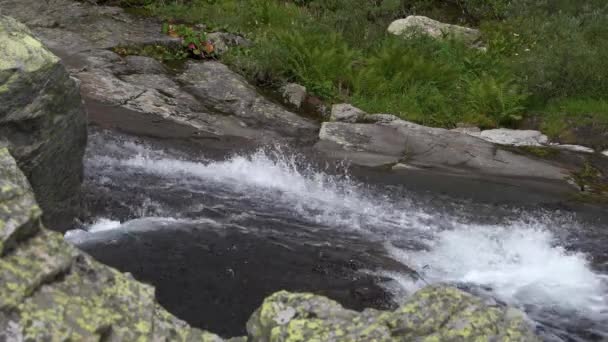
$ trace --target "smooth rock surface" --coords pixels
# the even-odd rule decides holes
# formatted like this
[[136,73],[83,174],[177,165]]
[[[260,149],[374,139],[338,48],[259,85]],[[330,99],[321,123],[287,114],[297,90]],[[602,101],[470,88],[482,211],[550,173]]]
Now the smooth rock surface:
[[478,136],[482,139],[496,144],[518,146],[543,146],[547,144],[549,140],[547,136],[538,131],[532,130],[517,130],[501,128],[502,129],[483,130]]
[[0,98],[0,140],[5,143],[30,181],[45,215],[45,220],[49,227],[66,229],[80,210],[80,198],[79,194],[83,170],[82,159],[86,145],[86,117],[77,83],[71,78],[58,58],[41,44],[24,25],[9,17],[0,16]]
[[552,180],[562,180],[568,175],[567,171],[557,166],[502,149],[493,144],[471,136],[443,129],[427,127],[400,120],[385,125],[338,123],[324,123],[319,134],[320,141],[314,147],[331,158],[346,159],[357,165],[370,166],[384,166],[400,163],[419,168],[430,169],[449,173],[468,174],[472,172],[483,175],[514,177],[528,177]]
[[254,313],[247,325],[249,337],[254,341],[431,341],[539,341],[525,321],[522,313],[513,309],[483,303],[480,299],[454,288],[442,286],[430,286],[415,293],[403,306],[392,312],[385,312],[367,309],[361,313],[344,309],[337,303],[326,298],[307,294],[291,294],[287,292],[279,292],[266,299],[259,310]]
[[481,35],[478,30],[460,26],[443,23],[424,16],[409,16],[405,18],[393,21],[388,28],[388,32],[395,35],[404,35],[408,37],[414,34],[424,34],[437,39],[441,39],[447,36],[453,36],[458,39],[461,39],[468,43],[473,43],[480,39]]
[[149,340],[204,341],[223,341],[215,335],[191,328],[164,310],[155,302],[154,289],[95,261],[66,243],[60,234],[48,231],[41,226],[39,209],[27,180],[6,148],[0,150],[0,208],[0,334],[0,341],[56,341],[63,340],[84,341],[103,340],[122,341]]
[[185,71],[179,77],[179,81],[184,84],[183,89],[193,95],[202,105],[204,109],[220,115],[231,115],[237,117],[247,127],[258,129],[269,129],[282,135],[296,137],[309,135],[317,130],[317,125],[310,120],[301,117],[261,96],[253,86],[249,85],[243,77],[237,74],[221,63],[211,61],[202,63],[188,62]]
[[360,109],[353,106],[349,104],[336,104],[332,106],[330,120],[334,122],[346,122],[353,123],[358,121],[368,114]]
[[296,108],[300,108],[307,96],[307,90],[304,86],[294,83],[289,83],[284,86],[281,90],[283,98],[286,102]]

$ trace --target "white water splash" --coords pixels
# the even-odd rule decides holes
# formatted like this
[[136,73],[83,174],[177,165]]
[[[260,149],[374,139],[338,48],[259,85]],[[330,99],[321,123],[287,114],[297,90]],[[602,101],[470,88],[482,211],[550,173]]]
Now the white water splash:
[[[259,151],[249,156],[236,156],[220,162],[198,162],[174,159],[160,152],[129,146],[133,153],[126,158],[98,157],[92,162],[96,168],[113,167],[122,172],[149,173],[180,184],[219,184],[230,189],[236,194],[285,208],[316,223],[337,229],[352,228],[375,235],[379,234],[391,241],[405,238],[418,241],[428,246],[428,250],[390,247],[390,251],[395,258],[420,271],[428,282],[449,282],[473,284],[491,288],[493,294],[502,300],[517,306],[537,305],[552,310],[574,311],[591,320],[604,321],[608,319],[608,282],[606,277],[592,270],[585,254],[566,251],[552,231],[571,228],[558,225],[564,224],[551,218],[513,222],[499,225],[464,224],[455,217],[439,217],[415,206],[413,200],[394,201],[385,196],[371,193],[364,187],[344,177],[335,177],[301,165],[296,158]],[[410,290],[422,285],[413,283],[407,276],[395,275],[396,279],[405,287]]]
[[[208,161],[196,162],[171,158],[160,152],[143,149],[126,158],[98,157],[92,161],[92,167],[98,170],[102,168],[115,168],[124,172],[125,168],[135,171],[144,172],[165,178],[181,185],[215,184],[229,189],[235,194],[250,196],[262,202],[268,201],[277,207],[283,206],[318,224],[354,229],[371,228],[375,226],[389,228],[421,227],[430,216],[423,211],[415,208],[410,201],[405,200],[398,206],[387,206],[387,197],[370,197],[365,187],[352,181],[346,176],[341,177],[331,176],[300,163],[297,157],[293,156],[286,157],[276,152],[259,151],[249,156],[234,156],[224,161]],[[128,147],[133,150],[133,146]]]
[[120,221],[112,220],[105,218],[101,218],[88,227],[87,231],[92,233],[109,230],[117,229],[121,227],[121,223]]
[[473,284],[491,288],[492,292],[500,299],[517,306],[534,305],[561,310],[576,311],[588,316],[603,319],[608,319],[608,278],[593,271],[585,254],[566,251],[543,224],[532,224],[518,222],[505,226],[459,225],[456,229],[437,232],[428,251],[407,251],[391,248],[393,256],[421,271],[427,282],[448,282]]

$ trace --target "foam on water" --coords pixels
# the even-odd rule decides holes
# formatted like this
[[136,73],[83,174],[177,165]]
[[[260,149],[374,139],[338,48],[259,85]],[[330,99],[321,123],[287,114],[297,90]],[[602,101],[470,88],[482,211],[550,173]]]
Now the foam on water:
[[398,259],[420,270],[427,282],[449,282],[479,285],[490,288],[494,295],[509,303],[520,306],[533,305],[568,311],[575,311],[587,316],[602,320],[608,319],[608,277],[594,272],[590,266],[585,254],[568,251],[559,245],[560,241],[542,224],[533,224],[521,222],[515,222],[505,226],[459,225],[454,229],[436,232],[435,237],[430,243],[430,249],[423,251],[407,251],[391,248],[392,254]]
[[398,206],[386,206],[387,198],[367,195],[368,189],[361,185],[351,181],[347,176],[338,177],[329,175],[302,164],[297,156],[285,156],[278,152],[259,151],[249,156],[234,156],[224,161],[216,162],[208,161],[196,162],[171,158],[160,152],[143,149],[125,159],[108,156],[97,157],[92,162],[94,168],[98,170],[104,168],[131,169],[170,179],[179,184],[218,184],[231,189],[232,192],[259,198],[260,201],[269,200],[278,206],[282,205],[319,224],[355,229],[378,226],[398,228],[420,226],[429,216],[421,210],[414,209],[410,202],[405,200]]
[[88,227],[87,231],[92,233],[102,231],[117,229],[121,227],[121,225],[120,221],[112,220],[105,218],[100,218]]
[[[456,217],[437,217],[427,209],[417,208],[413,200],[394,200],[374,192],[346,177],[335,177],[302,165],[297,158],[262,151],[246,156],[235,156],[220,162],[208,161],[197,162],[172,158],[162,153],[131,145],[131,153],[126,159],[107,156],[97,157],[93,162],[97,168],[117,167],[123,172],[145,172],[184,184],[189,182],[218,184],[260,201],[271,201],[317,223],[341,229],[352,228],[376,234],[380,232],[391,241],[406,238],[419,239],[426,249],[399,248],[388,242],[389,250],[396,259],[419,270],[427,282],[448,282],[472,284],[489,288],[496,297],[511,304],[523,307],[534,305],[552,310],[572,311],[594,321],[608,321],[608,278],[592,270],[586,255],[566,250],[554,233],[558,229],[570,229],[559,226],[562,222],[550,217],[514,221],[497,225],[488,225],[463,223]],[[413,289],[422,285],[404,277],[397,276],[404,288]],[[100,221],[91,230],[115,228],[112,222]]]

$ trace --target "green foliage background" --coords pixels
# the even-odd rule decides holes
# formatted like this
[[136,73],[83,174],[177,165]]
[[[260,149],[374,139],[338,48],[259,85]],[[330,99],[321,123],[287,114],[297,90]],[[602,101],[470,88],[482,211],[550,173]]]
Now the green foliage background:
[[[392,113],[412,121],[435,126],[452,127],[459,123],[469,123],[483,127],[516,126],[531,113],[541,116],[543,129],[555,137],[572,122],[579,122],[580,118],[608,125],[608,2],[600,0],[260,0],[117,0],[113,2],[142,9],[148,14],[176,22],[207,24],[210,30],[223,30],[241,33],[256,43],[248,49],[233,49],[223,60],[260,85],[273,87],[292,80],[304,85],[313,93],[329,102],[348,101],[370,112]],[[475,27],[481,30],[487,50],[470,48],[455,40],[437,41],[424,37],[404,38],[387,35],[386,30],[391,21],[412,14],[425,15],[441,21]]]

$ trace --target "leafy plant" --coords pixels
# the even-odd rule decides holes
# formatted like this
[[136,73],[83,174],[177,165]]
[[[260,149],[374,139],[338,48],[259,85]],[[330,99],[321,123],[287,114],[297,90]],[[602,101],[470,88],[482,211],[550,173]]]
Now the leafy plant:
[[207,40],[206,33],[202,31],[194,29],[188,26],[182,24],[178,25],[164,23],[162,29],[164,33],[177,38],[181,38],[183,47],[194,57],[201,58],[205,58],[213,56],[214,52],[214,46]]

